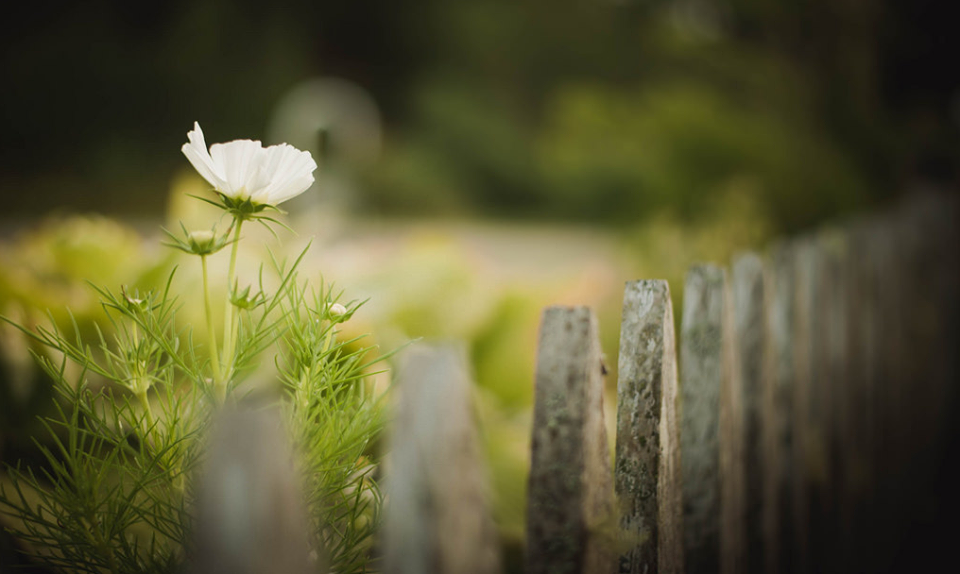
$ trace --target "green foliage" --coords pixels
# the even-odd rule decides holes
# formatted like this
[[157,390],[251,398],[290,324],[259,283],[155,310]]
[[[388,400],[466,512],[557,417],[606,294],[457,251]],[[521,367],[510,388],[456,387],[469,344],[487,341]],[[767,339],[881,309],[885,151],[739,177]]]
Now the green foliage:
[[415,98],[416,126],[405,140],[394,142],[378,168],[365,176],[365,193],[369,201],[385,211],[402,214],[432,212],[460,213],[496,206],[511,209],[530,206],[536,199],[537,183],[528,131],[517,114],[511,113],[497,93],[468,83],[464,85],[436,80],[419,90]]
[[[87,285],[86,281],[111,285],[137,285],[145,289],[162,287],[169,271],[171,253],[154,250],[145,245],[140,234],[129,226],[103,216],[52,216],[0,243],[0,313],[31,329],[36,325],[48,321],[64,329],[73,329],[73,321],[86,340],[95,341],[99,337],[94,322],[104,318],[98,293]],[[48,353],[46,349],[9,324],[0,322],[0,449],[4,461],[22,460],[39,463],[42,459],[30,439],[45,434],[36,415],[54,413],[50,395],[54,393],[49,377],[37,365],[30,352]],[[112,325],[101,324],[105,336],[112,337]]]
[[543,166],[552,188],[564,196],[566,209],[609,217],[610,205],[619,205],[618,216],[632,222],[667,208],[690,219],[702,215],[710,206],[709,199],[738,181],[750,182],[754,201],[777,221],[795,227],[835,212],[851,209],[863,201],[864,186],[842,154],[806,124],[746,106],[723,92],[702,84],[665,84],[633,94],[590,87],[578,87],[560,92],[549,111],[542,149]]
[[[750,186],[753,201],[779,229],[794,230],[866,203],[868,183],[852,159],[816,124],[802,91],[787,88],[798,83],[790,73],[780,71],[781,83],[758,81],[729,63],[744,60],[729,55],[712,68],[702,69],[697,75],[720,77],[712,81],[684,78],[665,72],[645,83],[627,87],[575,81],[560,85],[544,96],[537,123],[526,121],[499,92],[439,82],[418,99],[418,121],[412,137],[394,143],[383,169],[368,178],[368,195],[384,209],[460,213],[465,205],[506,217],[529,216],[636,225],[665,210],[692,222],[703,217],[710,204],[709,198],[732,186]],[[702,66],[696,58],[684,52],[687,67]],[[757,61],[758,74],[767,74],[769,62]]]
[[[147,294],[142,300],[101,290],[104,306],[116,330],[111,342],[101,333],[95,347],[85,342],[74,320],[72,333],[61,332],[55,324],[24,332],[55,353],[35,355],[40,366],[50,376],[59,395],[55,414],[43,421],[53,446],[35,442],[48,463],[40,469],[16,467],[8,470],[13,492],[4,487],[0,495],[0,506],[14,520],[13,533],[32,548],[40,562],[63,571],[156,572],[171,571],[179,558],[187,529],[185,473],[190,472],[197,459],[196,438],[208,413],[200,392],[201,364],[189,343],[182,348],[175,320],[176,301],[165,291]],[[91,379],[101,382],[94,391]]]
[[69,307],[85,331],[91,319],[99,310],[99,302],[94,292],[86,288],[85,281],[114,285],[135,284],[149,289],[163,285],[170,260],[168,256],[161,257],[144,247],[141,236],[133,229],[116,221],[100,216],[49,217],[35,228],[23,233],[13,241],[0,245],[0,304],[9,315],[11,306],[19,306],[25,309],[50,309],[60,324],[69,322],[64,305]]
[[[536,183],[536,168],[516,178],[515,164],[534,149],[544,112],[570,85],[595,85],[626,97],[684,80],[760,113],[771,113],[810,133],[853,169],[875,200],[888,196],[918,176],[939,173],[938,182],[956,182],[958,137],[954,118],[958,78],[948,73],[958,42],[951,21],[925,3],[879,0],[868,2],[721,0],[661,0],[588,2],[573,0],[415,0],[339,4],[284,0],[268,15],[252,3],[131,6],[119,3],[60,7],[59,18],[49,18],[40,6],[8,35],[8,58],[3,59],[3,76],[21,89],[0,91],[4,109],[24,111],[9,115],[0,178],[9,190],[8,207],[40,211],[52,204],[143,213],[160,207],[163,185],[176,164],[157,152],[177,143],[166,127],[197,114],[223,127],[225,135],[257,133],[270,123],[269,109],[297,82],[319,75],[345,77],[368,89],[383,110],[391,140],[376,182],[367,196],[379,211],[408,213],[416,202],[434,213],[473,204],[501,213],[540,197],[551,215],[579,213],[561,209],[546,181],[525,189],[496,187],[493,181]],[[447,99],[450,93],[472,94],[476,101],[461,110],[440,139],[455,142],[448,151],[429,134],[445,127],[424,111],[423,99]],[[503,124],[516,126],[528,151],[509,159],[517,142]],[[62,86],[73,86],[70,105],[64,105]],[[228,47],[223,38],[244,38]],[[827,204],[813,211],[833,214]],[[99,88],[112,86],[107,98]]]
[[382,410],[365,383],[373,365],[384,358],[375,356],[356,339],[339,341],[337,325],[351,317],[360,304],[354,301],[336,313],[330,312],[339,297],[322,285],[312,289],[296,272],[305,251],[290,266],[273,260],[277,287],[270,292],[261,271],[256,305],[233,306],[237,315],[234,345],[224,381],[211,376],[217,355],[193,340],[193,328],[176,321],[181,302],[171,291],[173,271],[163,288],[144,292],[97,290],[108,318],[107,329],[98,328],[92,344],[74,319],[66,332],[53,321],[34,330],[17,327],[46,351],[33,354],[53,382],[57,398],[54,414],[44,419],[45,436],[34,439],[44,463],[10,467],[0,490],[0,510],[10,519],[10,531],[28,550],[34,561],[62,572],[175,572],[182,563],[189,538],[197,469],[204,455],[200,441],[219,403],[240,401],[253,389],[246,381],[265,356],[272,354],[284,391],[280,394],[287,428],[300,457],[315,546],[337,572],[367,572],[373,533],[379,521],[382,498],[373,473],[378,461],[374,447],[382,425]]
[[534,367],[535,350],[530,343],[529,333],[535,332],[539,317],[540,308],[530,296],[520,293],[508,293],[501,298],[484,326],[473,334],[471,354],[475,366],[477,382],[493,393],[507,414],[522,409],[529,408],[532,403],[533,390],[528,378]]
[[[892,163],[877,159],[893,153],[895,140],[865,91],[846,93],[835,83],[824,85],[817,69],[787,50],[766,49],[758,38],[743,38],[729,23],[756,10],[739,5],[742,13],[725,15],[705,5],[680,7],[667,4],[564,6],[564,16],[541,17],[557,7],[540,3],[469,2],[437,8],[445,14],[440,34],[449,48],[438,55],[439,62],[411,88],[410,111],[401,131],[388,142],[383,167],[368,179],[365,194],[382,210],[395,212],[462,213],[466,207],[487,215],[639,225],[665,211],[687,222],[701,221],[712,197],[733,186],[748,187],[763,216],[780,232],[793,232],[860,207],[888,192]],[[859,84],[866,78],[848,75],[844,80]]]
[[278,371],[290,398],[285,404],[297,448],[303,454],[302,462],[315,546],[323,549],[337,572],[366,572],[376,526],[380,523],[382,497],[375,480],[376,460],[371,454],[383,424],[383,409],[364,384],[364,377],[371,375],[370,368],[385,357],[368,360],[369,348],[357,347],[358,338],[338,342],[336,324],[352,315],[360,305],[352,302],[341,317],[330,317],[331,303],[337,299],[321,289],[308,294],[304,288],[288,289],[285,306],[286,328],[283,338],[283,353],[278,363]]

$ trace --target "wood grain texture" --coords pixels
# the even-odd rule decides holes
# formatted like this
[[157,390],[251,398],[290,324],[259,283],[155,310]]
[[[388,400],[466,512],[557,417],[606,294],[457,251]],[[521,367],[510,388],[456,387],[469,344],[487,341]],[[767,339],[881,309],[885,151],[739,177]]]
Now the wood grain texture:
[[390,434],[387,492],[388,496],[384,528],[384,571],[390,574],[495,574],[502,569],[496,532],[490,510],[488,484],[476,427],[465,354],[460,347],[419,345],[405,352],[396,386],[399,396]]
[[216,417],[208,443],[206,456],[196,493],[194,543],[186,572],[190,574],[268,574],[276,572],[307,574],[321,567],[324,559],[311,552],[307,535],[309,522],[304,512],[302,486],[296,471],[289,438],[283,430],[279,413],[273,410],[259,411],[226,409]]
[[527,574],[607,573],[616,568],[611,539],[615,530],[612,480],[603,414],[603,380],[597,321],[589,308],[550,307],[544,311],[541,324],[535,382],[535,401],[528,497],[527,525],[526,570]]
[[742,397],[742,417],[739,423],[742,429],[738,440],[742,441],[743,454],[742,459],[743,485],[739,492],[742,497],[742,533],[744,537],[742,545],[743,558],[741,571],[745,573],[764,573],[763,554],[764,540],[762,532],[763,474],[762,408],[765,329],[765,296],[763,276],[764,266],[762,259],[755,253],[745,253],[737,256],[733,262],[731,287],[733,299],[735,338],[737,345],[737,357],[740,393]]
[[619,572],[633,574],[649,573],[676,574],[683,572],[682,503],[681,493],[677,366],[673,311],[668,283],[659,280],[629,282],[625,287],[620,339],[615,483],[621,514],[621,523],[629,548],[620,558]]
[[766,298],[763,393],[762,403],[763,451],[763,527],[764,571],[773,574],[794,572],[795,539],[792,496],[794,487],[794,439],[795,429],[793,399],[796,380],[793,334],[796,322],[795,275],[795,251],[791,243],[783,243],[772,249],[764,278]]
[[724,318],[726,273],[720,268],[708,264],[692,267],[686,276],[681,332],[681,449],[683,489],[685,568],[690,573],[715,573],[720,571],[721,488],[720,431],[721,389],[724,370]]

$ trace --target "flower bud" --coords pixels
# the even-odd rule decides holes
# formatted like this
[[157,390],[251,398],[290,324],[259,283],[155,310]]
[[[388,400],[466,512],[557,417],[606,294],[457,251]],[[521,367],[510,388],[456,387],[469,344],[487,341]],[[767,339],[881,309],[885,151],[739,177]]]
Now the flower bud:
[[216,237],[212,230],[196,230],[190,232],[188,236],[188,241],[195,253],[209,253],[214,246]]
[[129,377],[125,382],[130,391],[136,394],[146,393],[152,387],[152,381],[149,376],[142,374],[137,374],[137,375]]
[[179,249],[187,253],[203,256],[209,255],[215,253],[228,244],[228,237],[229,231],[225,234],[218,237],[215,230],[196,230],[188,232],[181,222],[181,229],[183,230],[184,238],[179,237],[167,230],[163,229],[172,242],[164,244]]
[[264,303],[266,299],[261,291],[252,295],[250,293],[250,287],[249,285],[241,291],[234,291],[231,296],[230,300],[233,305],[241,309],[250,310]]
[[350,319],[354,312],[348,310],[344,305],[337,303],[333,303],[328,306],[326,313],[326,318],[333,323],[341,323]]
[[121,295],[129,310],[136,312],[146,311],[150,304],[148,300],[138,297],[136,297],[127,292],[125,286],[121,286]]

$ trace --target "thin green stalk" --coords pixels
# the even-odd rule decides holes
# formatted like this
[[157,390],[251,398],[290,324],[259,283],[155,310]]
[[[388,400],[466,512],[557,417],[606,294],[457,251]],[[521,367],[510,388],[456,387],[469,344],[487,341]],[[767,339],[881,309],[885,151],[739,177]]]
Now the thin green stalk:
[[336,334],[336,331],[332,326],[326,336],[322,350],[321,355],[325,355],[329,350]]
[[299,386],[296,392],[296,400],[299,406],[305,410],[309,404],[309,396],[307,392],[307,387],[309,384],[311,376],[311,369],[308,365],[304,370]]
[[[312,374],[312,370],[310,366],[306,366],[303,371],[296,393],[295,398],[300,407],[306,410],[309,405],[309,395],[307,390]],[[327,334],[321,349],[321,356],[326,354],[329,350],[336,331],[332,329]]]
[[145,439],[149,431],[154,425],[154,417],[147,396],[147,389],[138,390],[144,386],[143,379],[148,376],[143,371],[143,363],[140,359],[139,338],[139,330],[137,326],[133,324],[132,332],[132,336],[137,355],[136,356],[137,363],[136,370],[137,384],[135,393],[139,400],[145,412],[147,419],[147,428],[144,429]]
[[225,399],[227,379],[232,376],[233,370],[234,353],[236,342],[235,324],[237,311],[231,300],[235,278],[236,261],[241,229],[243,220],[238,218],[236,224],[228,271],[228,292],[225,304],[223,364],[222,378],[217,381],[217,390],[218,398],[221,402]]
[[210,357],[213,371],[214,379],[218,384],[222,379],[222,375],[217,341],[215,329],[213,324],[210,300],[210,294],[206,256],[201,254],[203,288],[204,294],[204,303],[208,335],[208,343],[210,351]]
[[95,516],[92,512],[88,512],[85,518],[88,523],[88,539],[95,547],[102,557],[106,559],[111,574],[120,574],[120,571],[115,554],[110,546],[104,538]]
[[147,421],[147,427],[145,430],[145,435],[155,426],[155,421],[147,395],[147,391],[144,390],[136,393],[138,399],[145,412]]

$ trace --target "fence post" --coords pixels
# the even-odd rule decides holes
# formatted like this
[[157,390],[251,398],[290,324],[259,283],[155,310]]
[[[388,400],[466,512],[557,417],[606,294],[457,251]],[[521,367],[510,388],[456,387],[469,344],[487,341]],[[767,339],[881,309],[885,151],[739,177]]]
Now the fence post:
[[551,307],[544,311],[541,324],[535,383],[535,399],[527,514],[526,573],[531,574],[607,574],[616,566],[610,546],[615,533],[609,451],[603,419],[603,380],[597,321],[591,311],[584,307],[569,308]]
[[904,552],[891,556],[892,567],[901,570],[929,570],[950,553],[955,537],[950,534],[958,506],[955,485],[960,477],[951,464],[960,454],[956,437],[960,430],[955,413],[960,404],[958,392],[957,333],[958,324],[957,201],[955,196],[927,196],[919,194],[907,198],[892,220],[884,286],[888,290],[882,315],[891,322],[884,330],[885,347],[883,358],[887,385],[884,427],[887,432],[881,459],[884,465],[880,496],[893,520],[912,528],[900,528],[888,546],[909,545],[917,551],[908,558]]
[[818,233],[817,240],[820,262],[820,284],[821,302],[818,312],[823,316],[823,332],[817,335],[820,347],[818,355],[822,368],[820,379],[815,382],[819,389],[827,466],[827,473],[818,493],[820,501],[814,525],[821,562],[815,568],[820,572],[842,572],[843,555],[849,547],[848,541],[843,538],[842,516],[848,509],[844,494],[844,482],[850,471],[852,459],[848,453],[853,439],[853,417],[847,414],[856,386],[851,377],[849,339],[850,307],[847,300],[851,272],[848,231],[840,228],[827,228]]
[[876,488],[877,464],[877,434],[878,406],[877,387],[880,359],[880,324],[879,277],[880,262],[885,255],[878,250],[877,240],[879,223],[875,219],[858,221],[852,227],[850,235],[850,271],[846,302],[848,306],[848,367],[849,400],[841,417],[848,424],[844,432],[848,438],[843,455],[846,459],[842,489],[841,534],[847,547],[843,555],[843,569],[848,572],[859,568],[865,571],[875,571],[866,557],[877,553],[870,551],[871,540],[875,543],[871,530],[876,519],[870,518]]
[[795,248],[786,242],[772,249],[769,266],[764,278],[766,299],[763,391],[762,408],[764,484],[763,489],[764,571],[771,574],[788,574],[794,571],[795,544],[794,529],[795,525],[793,499],[795,472],[794,448],[795,430],[793,398],[796,383],[794,337],[796,317],[795,310]]
[[692,267],[686,277],[681,340],[682,414],[681,449],[683,486],[685,565],[690,573],[734,572],[739,568],[742,557],[742,515],[738,510],[742,502],[741,444],[742,429],[736,424],[741,406],[738,391],[732,384],[736,377],[734,337],[730,297],[725,271],[709,264]]
[[732,268],[732,289],[739,371],[743,402],[742,430],[743,444],[743,504],[744,538],[743,548],[745,553],[742,573],[764,573],[762,524],[763,484],[762,426],[761,421],[763,387],[764,317],[765,310],[763,272],[763,263],[760,257],[752,252],[735,257]]
[[615,485],[621,512],[621,526],[631,548],[620,557],[619,572],[623,574],[659,573],[664,574],[680,574],[684,571],[678,406],[678,385],[673,313],[669,287],[665,280],[627,282],[624,295],[618,368],[618,398]]
[[805,573],[822,569],[826,557],[823,552],[827,534],[824,528],[824,510],[831,474],[829,451],[829,393],[827,359],[826,353],[827,325],[824,271],[824,256],[817,236],[813,235],[796,240],[796,303],[797,320],[795,324],[794,338],[797,379],[794,388],[795,449],[794,516],[796,523],[797,551],[795,555],[798,572]]
[[464,350],[453,346],[428,347],[421,345],[407,351],[401,365],[397,387],[399,398],[389,438],[388,497],[384,527],[384,571],[390,574],[494,574],[500,571],[500,557],[494,524],[490,514],[486,478],[475,424]]
[[319,565],[312,563],[308,535],[308,519],[303,508],[302,490],[289,438],[283,431],[281,418],[276,410],[241,410],[225,409],[218,413],[209,438],[206,455],[196,494],[193,542],[185,572],[190,574],[266,574],[277,572],[304,574],[317,571]]

